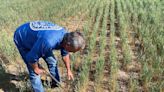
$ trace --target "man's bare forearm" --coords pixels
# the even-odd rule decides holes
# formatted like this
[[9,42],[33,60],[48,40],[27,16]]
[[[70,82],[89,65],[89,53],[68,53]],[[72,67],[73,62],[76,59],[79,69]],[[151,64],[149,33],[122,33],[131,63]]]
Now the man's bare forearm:
[[63,60],[67,69],[68,80],[72,79],[73,81],[74,79],[74,78],[70,68],[70,61],[69,54],[65,56],[64,55]]
[[70,61],[69,54],[65,56],[64,55],[63,60],[65,64],[65,68],[66,66],[67,71],[71,71],[70,66]]

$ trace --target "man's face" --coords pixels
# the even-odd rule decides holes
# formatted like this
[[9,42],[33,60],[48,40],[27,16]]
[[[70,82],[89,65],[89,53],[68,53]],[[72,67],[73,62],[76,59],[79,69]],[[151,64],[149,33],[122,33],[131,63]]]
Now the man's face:
[[74,48],[68,45],[64,45],[63,47],[64,47],[66,51],[75,53],[76,52],[80,50],[82,48]]

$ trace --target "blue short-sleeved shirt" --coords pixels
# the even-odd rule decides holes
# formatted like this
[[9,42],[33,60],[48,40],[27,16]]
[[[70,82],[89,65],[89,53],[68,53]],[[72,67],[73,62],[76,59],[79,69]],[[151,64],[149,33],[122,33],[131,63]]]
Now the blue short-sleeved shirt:
[[[28,49],[29,51],[25,56],[26,62],[34,63],[37,62],[40,57],[45,57],[51,54],[52,54],[52,50],[61,50],[61,55],[64,56],[68,54],[68,53],[62,46],[61,48],[61,43],[63,39],[64,36],[67,32],[64,28],[50,22],[46,21],[32,21],[34,22],[29,22],[24,24],[17,28],[15,33],[14,36],[14,40],[17,44],[18,50],[21,47]],[[18,46],[19,45],[21,46]]]

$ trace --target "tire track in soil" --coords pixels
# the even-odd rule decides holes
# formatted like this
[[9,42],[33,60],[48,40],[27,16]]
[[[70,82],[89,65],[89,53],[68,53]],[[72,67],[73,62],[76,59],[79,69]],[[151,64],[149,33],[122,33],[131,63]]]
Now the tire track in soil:
[[96,73],[96,61],[92,61],[91,65],[90,66],[89,76],[89,80],[88,84],[89,82],[88,87],[86,90],[86,92],[95,92],[95,87],[94,89],[95,85],[95,76],[94,76]]
[[118,61],[118,65],[120,66],[117,75],[118,73],[117,77],[118,75],[117,81],[119,86],[119,90],[117,91],[122,92],[128,92],[128,75],[126,71],[124,71],[122,67],[124,67],[123,64],[124,61],[123,60],[124,56],[123,58],[123,52],[122,48],[120,35],[116,35],[115,44],[116,44],[116,48],[118,55],[117,57]]
[[137,33],[131,30],[127,32],[129,37],[129,44],[132,54],[132,62],[128,65],[127,70],[129,77],[133,79],[134,80],[135,80],[140,84],[136,86],[138,86],[137,90],[140,92],[142,92],[143,91],[141,86],[140,83],[140,78],[141,64],[138,60],[138,58],[137,58],[139,54],[139,52],[142,48],[141,43],[139,40]]
[[109,92],[109,84],[110,70],[110,66],[109,62],[110,58],[109,59],[110,49],[110,45],[107,43],[110,43],[110,24],[109,17],[108,15],[107,24],[106,37],[106,41],[105,54],[105,60],[104,67],[103,76],[102,85],[102,89],[105,89],[102,91],[107,92]]
[[[109,84],[110,70],[109,58],[110,50],[110,45],[107,43],[110,43],[110,27],[109,14],[106,15],[108,15],[107,18],[106,30],[100,29],[100,30],[105,31],[106,31],[105,37],[106,35],[105,39],[106,45],[104,49],[105,49],[104,52],[104,62],[103,69],[102,73],[103,71],[102,76],[103,76],[101,82],[100,80],[100,85],[98,86],[101,86],[99,91],[102,90],[104,92],[109,92]],[[103,23],[103,18],[106,18],[104,17],[103,17],[101,22],[101,26],[102,25],[100,28],[102,28],[103,25],[102,24],[103,24],[102,21]],[[104,7],[104,11],[103,15],[105,15],[106,11]],[[101,41],[99,41],[99,46],[101,43]],[[107,7],[109,7],[108,5]]]
[[[123,53],[121,42],[120,34],[118,31],[116,35],[116,41],[115,39],[116,45],[116,46],[118,54],[118,59],[120,68],[118,72],[118,77],[117,81],[118,79],[119,88],[119,92],[128,92],[129,90],[129,88],[130,78],[134,79],[138,81],[139,81],[139,73],[141,68],[141,64],[138,62],[137,58],[138,52],[140,48],[141,44],[138,38],[136,37],[138,36],[133,36],[137,34],[136,33],[128,30],[127,32],[128,36],[128,42],[129,40],[128,44],[130,48],[130,50],[132,54],[131,57],[132,55],[132,59],[130,63],[128,64],[126,69],[122,68],[126,66],[123,65],[124,60],[122,59],[124,58]],[[141,87],[140,87],[137,89],[141,92]]]

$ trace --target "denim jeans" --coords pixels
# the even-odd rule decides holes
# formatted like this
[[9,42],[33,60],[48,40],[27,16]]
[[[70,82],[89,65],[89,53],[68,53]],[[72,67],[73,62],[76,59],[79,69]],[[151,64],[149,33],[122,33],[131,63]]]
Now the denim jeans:
[[[26,63],[29,73],[31,84],[34,91],[35,92],[44,92],[44,90],[40,77],[40,75],[35,74],[31,66],[32,65],[30,65],[27,63]],[[56,59],[52,56],[48,57],[43,59],[46,61],[46,62],[48,66],[48,68],[51,74],[59,81],[60,81],[59,73],[58,70],[57,63]],[[51,82],[55,83],[57,82],[53,81]]]
[[[25,56],[28,51],[24,50],[23,50],[20,48],[18,48],[19,51],[26,65],[29,72],[29,75],[32,87],[34,92],[44,92],[44,90],[40,77],[40,75],[37,75],[34,71],[31,65],[25,60]],[[45,61],[51,74],[52,75],[59,81],[60,81],[59,72],[58,71],[57,62],[54,56],[53,55],[45,58],[43,58]],[[53,81],[51,82],[54,84],[57,82]]]

